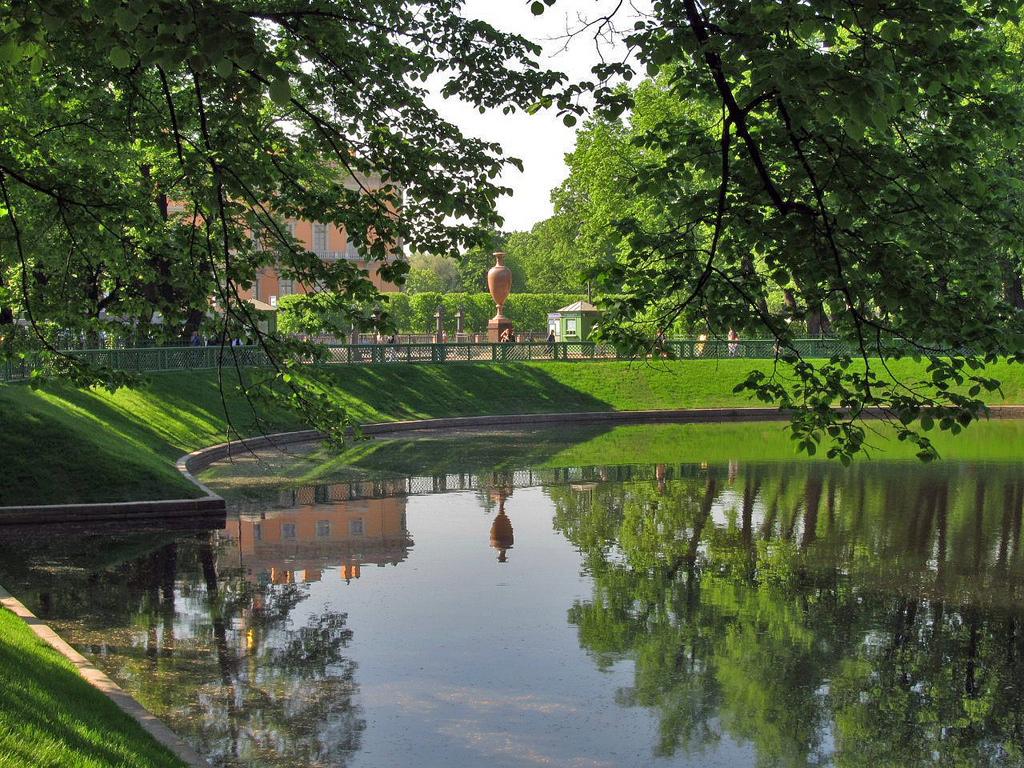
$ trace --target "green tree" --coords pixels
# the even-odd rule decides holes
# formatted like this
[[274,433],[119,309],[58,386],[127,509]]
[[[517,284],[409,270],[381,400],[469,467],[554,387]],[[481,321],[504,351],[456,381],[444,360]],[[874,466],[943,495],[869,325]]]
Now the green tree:
[[580,252],[577,245],[577,226],[575,221],[564,215],[558,214],[536,224],[529,232],[512,232],[504,246],[511,261],[522,269],[526,283],[520,292],[537,293],[564,293],[585,291],[586,282],[583,271],[591,264]]
[[373,304],[377,296],[366,275],[345,259],[326,264],[299,246],[282,225],[284,215],[343,225],[363,256],[386,262],[381,277],[399,281],[407,269],[390,245],[453,255],[482,241],[485,228],[498,225],[493,202],[504,190],[489,181],[509,162],[496,145],[465,137],[425,103],[426,89],[417,83],[440,76],[442,92],[480,107],[516,109],[533,103],[562,76],[540,70],[532,59],[540,50],[522,38],[461,17],[458,0],[312,0],[242,4],[212,0],[198,6],[163,0],[72,2],[68,0],[1,0],[0,5],[0,215],[0,324],[6,325],[4,355],[21,354],[30,344],[13,326],[20,316],[29,322],[35,344],[47,347],[55,369],[83,382],[120,383],[114,374],[59,355],[46,333],[46,322],[78,334],[140,332],[159,342],[181,341],[197,328],[226,337],[250,334],[270,351],[278,378],[314,424],[335,434],[345,421],[322,409],[321,387],[294,361],[314,352],[264,335],[239,295],[266,264],[276,264],[283,276],[346,295],[350,306]]
[[[646,74],[657,78],[677,106],[629,138],[634,152],[620,161],[622,195],[634,201],[655,201],[651,212],[628,206],[610,224],[617,256],[594,271],[608,293],[603,333],[628,349],[650,349],[655,332],[691,311],[713,328],[775,336],[785,357],[794,330],[766,308],[772,290],[784,290],[791,316],[853,342],[860,355],[823,362],[798,361],[793,379],[754,375],[743,384],[759,397],[796,410],[792,428],[802,447],[812,452],[826,430],[841,438],[832,454],[846,459],[863,444],[864,430],[852,421],[866,406],[883,406],[908,423],[925,407],[937,408],[939,426],[956,431],[983,411],[975,394],[996,384],[980,374],[987,356],[1018,352],[1021,318],[1004,299],[998,260],[1011,253],[1017,263],[1023,234],[1017,208],[1021,180],[1009,153],[1021,144],[1017,1],[978,5],[960,0],[854,5],[836,0],[803,2],[663,0],[624,37]],[[603,117],[613,120],[640,104],[644,94],[610,86],[612,76],[634,77],[635,65],[618,60],[596,68],[600,82],[574,88],[593,88]],[[904,352],[930,357],[930,374],[921,381],[887,382],[880,375],[886,358]],[[935,454],[923,431],[903,426],[901,436],[919,443],[923,459]]]
[[406,277],[404,290],[410,294],[424,292],[455,293],[461,291],[462,284],[457,262],[450,258],[444,256],[429,254],[414,253],[409,256],[409,272]]
[[[469,293],[488,291],[487,280],[487,271],[496,264],[492,253],[500,251],[505,252],[509,234],[490,230],[482,244],[468,249],[461,255],[459,268],[463,290]],[[526,276],[515,255],[506,253],[505,266],[512,271],[512,292],[523,291],[527,283]]]

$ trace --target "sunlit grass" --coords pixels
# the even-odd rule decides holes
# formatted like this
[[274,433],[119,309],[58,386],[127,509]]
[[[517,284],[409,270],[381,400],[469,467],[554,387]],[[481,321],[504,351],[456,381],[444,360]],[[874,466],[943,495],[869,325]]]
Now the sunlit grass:
[[141,728],[103,695],[84,681],[69,662],[39,640],[19,618],[0,607],[0,678],[3,682],[4,694],[0,699],[0,764],[6,768],[27,767],[37,768],[176,767],[183,764],[147,735]]
[[[132,500],[196,496],[198,492],[178,475],[172,462],[185,452],[228,439],[228,423],[214,371],[154,374],[148,388],[133,390],[83,392],[60,386],[38,393],[23,386],[0,386],[0,429],[4,435],[0,481],[0,505]],[[473,415],[751,406],[759,404],[732,390],[754,367],[770,371],[771,361],[731,360],[659,361],[640,363],[611,362],[417,365],[401,364],[336,368],[333,399],[360,422]],[[296,415],[259,406],[255,413],[240,396],[227,395],[230,421],[241,435],[302,428]],[[1020,367],[1000,362],[991,367],[988,374],[1004,381],[1003,391],[984,394],[989,403],[1024,403],[1024,376]],[[906,360],[891,365],[894,375],[905,379],[922,373],[925,365]]]

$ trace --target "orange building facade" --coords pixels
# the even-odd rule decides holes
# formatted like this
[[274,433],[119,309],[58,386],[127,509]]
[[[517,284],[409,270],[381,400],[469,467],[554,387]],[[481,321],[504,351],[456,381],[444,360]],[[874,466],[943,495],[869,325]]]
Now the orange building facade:
[[[314,253],[323,261],[328,263],[346,259],[368,274],[368,278],[380,292],[396,292],[400,289],[394,284],[383,280],[377,272],[383,262],[364,259],[349,240],[345,227],[291,218],[286,218],[284,223],[288,230],[302,245],[305,249]],[[253,299],[275,307],[280,296],[314,293],[314,287],[298,281],[282,278],[274,264],[268,263],[258,273],[251,290],[239,292],[242,299]],[[360,177],[360,181],[349,177],[344,186],[353,189],[364,189],[378,187],[383,183],[376,176],[368,179]],[[185,203],[170,200],[167,213],[182,215],[187,213]],[[395,259],[402,258],[402,242],[397,242],[393,250]]]
[[[324,262],[348,261],[367,273],[374,286],[381,292],[398,292],[397,286],[381,279],[377,271],[382,264],[378,261],[366,261],[349,241],[344,227],[294,219],[286,219],[286,225],[293,236],[302,244],[305,249],[314,253]],[[313,287],[297,281],[283,279],[273,265],[267,265],[257,276],[251,291],[242,294],[242,298],[251,298],[275,307],[280,296],[313,293]]]

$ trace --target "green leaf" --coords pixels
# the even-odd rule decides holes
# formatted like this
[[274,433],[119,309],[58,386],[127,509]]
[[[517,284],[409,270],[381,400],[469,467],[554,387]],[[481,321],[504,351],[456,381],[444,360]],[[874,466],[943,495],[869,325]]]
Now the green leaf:
[[544,13],[545,8],[545,4],[539,0],[535,0],[531,5],[531,12],[535,15],[540,15]]
[[120,46],[114,46],[108,55],[109,59],[114,66],[121,69],[125,69],[129,67],[131,63],[131,57],[128,51]]
[[115,11],[114,18],[119,27],[126,32],[130,32],[138,26],[139,18],[127,8],[121,7]]
[[19,62],[23,55],[23,48],[15,41],[13,37],[8,37],[0,46],[0,64],[13,64]]
[[272,100],[280,106],[286,105],[290,102],[291,94],[290,84],[287,78],[281,78],[271,81],[269,88],[269,94]]
[[879,36],[884,40],[888,42],[893,42],[897,40],[899,36],[899,26],[896,22],[889,20],[882,24],[879,30]]

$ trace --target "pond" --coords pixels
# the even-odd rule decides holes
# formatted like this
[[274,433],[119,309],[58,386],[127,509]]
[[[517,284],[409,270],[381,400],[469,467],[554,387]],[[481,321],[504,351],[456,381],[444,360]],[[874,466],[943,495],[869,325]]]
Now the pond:
[[213,466],[202,479],[230,499],[225,521],[131,531],[76,528],[0,532],[0,582],[218,766],[532,766],[875,766],[1024,764],[1024,548],[1022,542],[1024,423],[981,424],[958,442],[943,442],[944,461],[923,466],[897,445],[849,467],[794,455],[780,424],[621,427],[614,429],[450,434],[362,443],[338,459],[309,446],[287,454],[263,453]]

